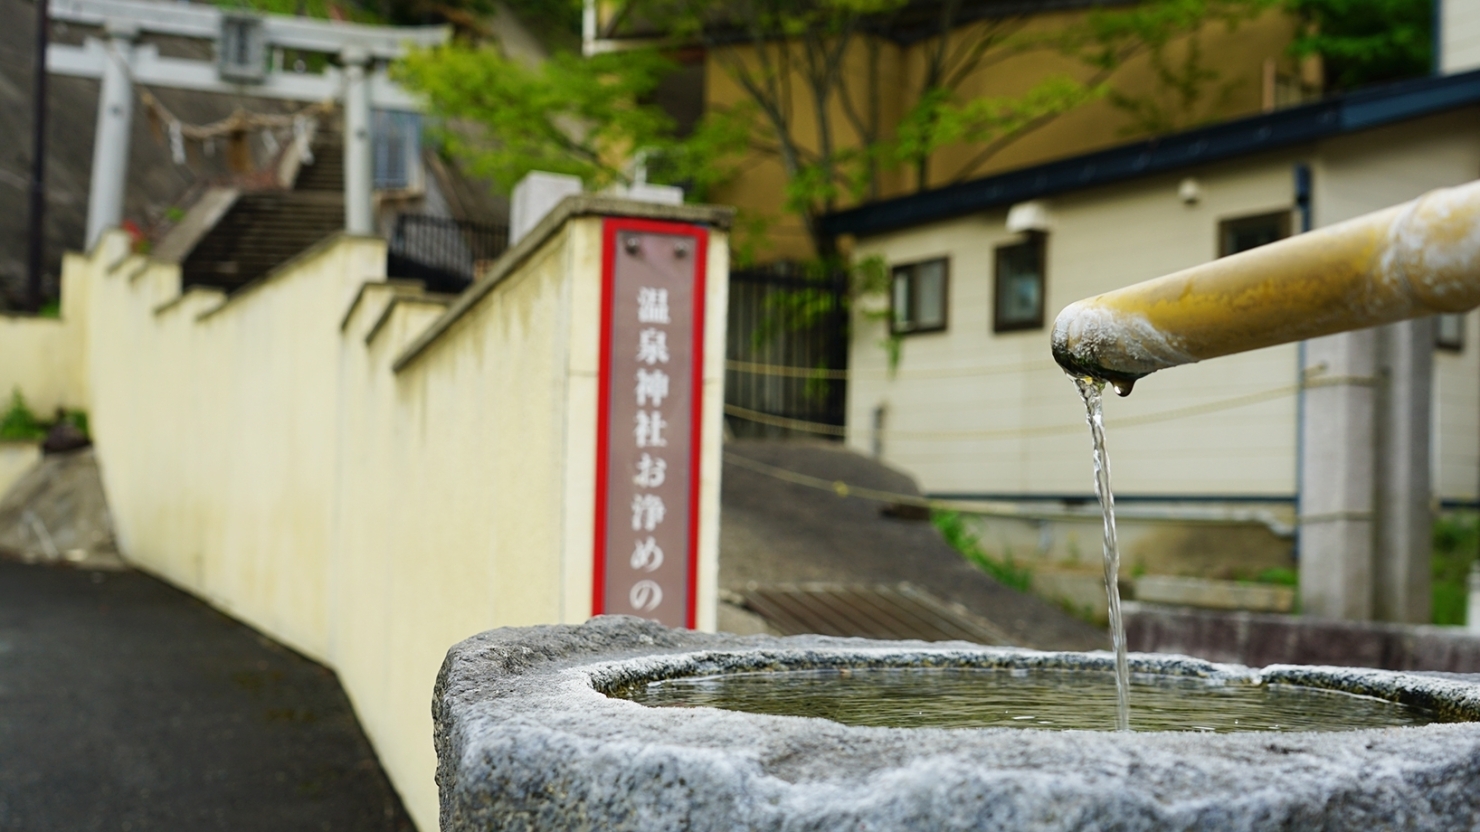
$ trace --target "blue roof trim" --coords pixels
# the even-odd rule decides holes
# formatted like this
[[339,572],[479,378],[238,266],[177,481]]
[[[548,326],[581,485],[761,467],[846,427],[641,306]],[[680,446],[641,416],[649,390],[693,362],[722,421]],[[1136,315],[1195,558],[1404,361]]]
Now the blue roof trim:
[[822,229],[829,234],[850,234],[862,237],[1024,201],[1291,146],[1431,114],[1480,102],[1480,70],[1452,75],[1423,78],[1360,91],[1314,103],[1113,148],[897,198],[870,203],[822,217]]

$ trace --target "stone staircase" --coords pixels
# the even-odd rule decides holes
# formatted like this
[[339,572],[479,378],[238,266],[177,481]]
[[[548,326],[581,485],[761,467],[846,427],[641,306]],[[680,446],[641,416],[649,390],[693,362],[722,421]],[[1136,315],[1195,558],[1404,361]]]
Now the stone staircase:
[[200,238],[182,262],[183,286],[211,286],[231,292],[263,276],[344,227],[342,141],[339,132],[320,130],[312,143],[314,162],[300,166],[292,189],[241,193],[220,221]]

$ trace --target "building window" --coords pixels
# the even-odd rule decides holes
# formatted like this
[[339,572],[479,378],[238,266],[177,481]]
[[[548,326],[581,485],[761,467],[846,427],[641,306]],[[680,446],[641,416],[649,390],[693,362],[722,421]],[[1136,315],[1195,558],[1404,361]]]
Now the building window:
[[938,331],[946,329],[947,277],[948,272],[947,261],[943,258],[912,264],[897,266],[892,270],[891,304],[891,331],[896,334]]
[[1043,328],[1044,321],[1045,269],[1046,234],[1030,233],[1024,242],[998,247],[995,252],[994,333]]
[[1436,316],[1435,325],[1435,346],[1441,349],[1459,352],[1463,350],[1467,316],[1463,314],[1441,314]]
[[1224,220],[1219,223],[1219,257],[1229,256],[1277,241],[1290,235],[1290,214],[1287,210],[1265,214]]

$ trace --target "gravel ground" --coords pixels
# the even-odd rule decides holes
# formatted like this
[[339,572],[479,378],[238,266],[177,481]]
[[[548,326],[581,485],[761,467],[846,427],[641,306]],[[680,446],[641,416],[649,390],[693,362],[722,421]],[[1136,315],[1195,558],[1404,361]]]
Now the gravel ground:
[[[1045,649],[1087,650],[1108,648],[1108,636],[1100,630],[1031,595],[1007,588],[972,566],[950,547],[928,521],[891,519],[880,514],[881,503],[789,482],[727,462],[723,470],[720,560],[720,583],[723,588],[737,591],[749,583],[821,582],[854,584],[910,582],[943,599],[958,603],[1012,635],[1017,645]],[[730,440],[724,452],[831,482],[918,496],[919,492],[911,478],[833,443],[760,440]]]
[[139,571],[106,572],[0,561],[0,830],[7,832],[217,830],[365,830],[409,832],[412,823],[377,762],[333,673]]

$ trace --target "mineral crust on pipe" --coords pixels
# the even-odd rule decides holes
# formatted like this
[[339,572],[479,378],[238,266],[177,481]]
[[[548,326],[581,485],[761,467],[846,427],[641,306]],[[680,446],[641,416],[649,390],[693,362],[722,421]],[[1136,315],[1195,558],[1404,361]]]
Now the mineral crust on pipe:
[[1463,312],[1480,305],[1480,184],[1431,191],[1417,200],[1071,304],[1056,319],[1051,339],[1055,360],[1069,372],[1101,378],[1125,386],[1157,370],[1240,352],[1444,312]]

